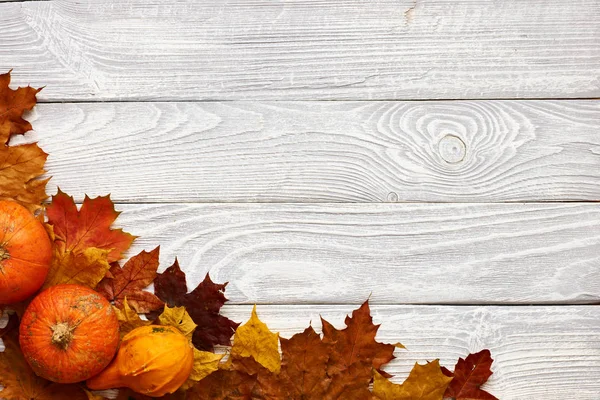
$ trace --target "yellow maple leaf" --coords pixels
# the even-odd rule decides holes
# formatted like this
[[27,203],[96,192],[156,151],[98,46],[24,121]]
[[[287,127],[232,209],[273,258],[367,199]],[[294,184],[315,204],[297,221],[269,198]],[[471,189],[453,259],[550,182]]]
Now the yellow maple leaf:
[[452,378],[443,374],[438,360],[423,365],[415,364],[407,379],[401,384],[395,384],[391,382],[376,371],[374,378],[373,392],[380,400],[442,400],[444,393]]
[[252,357],[260,364],[271,372],[278,373],[281,367],[281,360],[279,352],[279,335],[270,331],[266,324],[259,319],[256,312],[256,306],[254,306],[250,320],[245,324],[239,327],[234,335],[233,344],[231,351],[232,356],[245,357]]
[[136,311],[131,308],[128,302],[126,297],[123,303],[123,310],[116,307],[113,307],[119,321],[120,327],[120,332],[121,338],[136,328],[143,326],[149,325],[152,323],[150,321],[142,320],[139,316]]
[[48,276],[44,284],[43,288],[47,288],[59,284],[79,284],[88,286],[93,288],[103,279],[110,267],[107,261],[107,257],[110,251],[93,247],[83,249],[82,251],[77,253],[68,251],[64,252],[60,247],[54,246],[54,254]]

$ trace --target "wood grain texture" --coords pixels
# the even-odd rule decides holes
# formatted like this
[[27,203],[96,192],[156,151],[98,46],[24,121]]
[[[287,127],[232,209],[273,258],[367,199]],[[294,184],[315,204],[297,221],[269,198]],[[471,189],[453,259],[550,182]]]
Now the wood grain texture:
[[236,304],[325,304],[358,303],[370,297],[374,304],[471,304],[596,303],[600,301],[600,275],[597,270],[600,257],[600,207],[594,204],[565,203],[561,204],[444,204],[314,205],[292,204],[209,204],[117,205],[123,212],[119,219],[125,230],[140,236],[129,255],[161,245],[161,271],[169,266],[177,256],[188,277],[190,287],[195,287],[208,271],[216,282],[230,281],[226,294]]
[[472,202],[600,200],[600,101],[435,101],[431,102],[265,102],[41,104],[29,118],[37,131],[20,141],[37,140],[49,155],[47,167],[51,176],[49,191],[54,194],[57,185],[81,201],[84,193],[102,195],[110,192],[117,202],[397,202]]
[[[405,379],[415,362],[423,363],[438,358],[444,366],[453,367],[459,357],[465,357],[468,353],[490,348],[494,359],[493,370],[494,374],[486,386],[488,390],[502,400],[561,399],[598,400],[600,392],[600,307],[583,306],[543,307],[456,307],[374,306],[373,311],[375,323],[381,323],[378,339],[384,342],[395,343],[399,341],[407,347],[407,351],[396,351],[397,359],[391,362],[386,370],[396,376],[393,380],[399,382]],[[346,306],[258,306],[258,314],[273,331],[280,331],[283,337],[287,337],[306,328],[311,321],[314,328],[320,330],[319,314],[339,328],[343,327],[343,318],[356,307]],[[236,321],[246,321],[250,316],[251,306],[226,307],[225,313]]]
[[43,101],[132,99],[173,100],[271,99],[275,100],[360,99],[573,98],[600,97],[600,2],[585,0],[533,0],[529,1],[455,0],[341,0],[332,2],[320,0],[265,0],[156,2],[147,0],[65,0],[46,2],[5,3],[0,6],[0,71],[13,68],[16,83],[48,87],[39,95]]

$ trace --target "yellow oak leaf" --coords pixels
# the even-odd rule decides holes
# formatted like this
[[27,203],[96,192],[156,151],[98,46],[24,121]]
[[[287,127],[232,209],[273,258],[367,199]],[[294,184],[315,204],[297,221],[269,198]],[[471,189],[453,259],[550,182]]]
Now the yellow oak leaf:
[[158,318],[158,325],[171,326],[178,328],[191,342],[193,333],[197,326],[187,312],[185,307],[172,307],[165,306],[162,314]]
[[120,332],[121,338],[136,328],[143,326],[149,325],[152,323],[150,321],[142,320],[139,316],[136,311],[131,308],[128,302],[126,297],[123,303],[123,310],[116,307],[113,307],[119,321],[120,327]]
[[439,359],[424,365],[415,364],[407,379],[401,384],[395,384],[391,382],[376,371],[374,378],[373,392],[380,400],[442,400],[447,387],[453,378],[444,375],[440,366]]
[[54,249],[54,254],[49,273],[43,287],[44,288],[60,284],[79,284],[88,286],[93,288],[102,280],[106,273],[110,268],[107,258],[110,251],[93,247],[83,249],[81,252],[74,253],[69,251],[63,252],[60,248],[55,246]]
[[266,324],[259,319],[256,312],[256,306],[254,306],[250,320],[245,324],[239,327],[234,336],[233,345],[231,351],[231,356],[244,357],[251,357],[264,367],[274,373],[279,373],[281,366],[281,360],[278,348],[279,342],[279,335],[270,331]]

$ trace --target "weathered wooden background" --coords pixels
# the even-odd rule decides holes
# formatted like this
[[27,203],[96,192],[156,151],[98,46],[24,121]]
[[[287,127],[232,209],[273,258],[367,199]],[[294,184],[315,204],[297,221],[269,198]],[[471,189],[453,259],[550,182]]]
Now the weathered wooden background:
[[85,195],[111,194],[123,212],[119,223],[140,238],[131,253],[160,245],[163,270],[177,256],[194,285],[209,271],[216,281],[229,281],[227,314],[240,322],[248,317],[251,304],[258,303],[260,316],[285,337],[317,320],[319,313],[341,326],[344,316],[370,295],[376,322],[383,323],[380,338],[408,346],[388,368],[400,382],[415,362],[439,358],[448,366],[469,352],[489,347],[496,361],[488,389],[501,399],[600,399],[600,306],[600,247],[600,154],[600,83],[600,0],[190,0],[168,1],[131,0],[0,1],[0,72],[12,69],[15,85],[46,86],[31,117],[35,130],[24,140],[38,140],[47,153],[51,193],[57,185],[81,201]]

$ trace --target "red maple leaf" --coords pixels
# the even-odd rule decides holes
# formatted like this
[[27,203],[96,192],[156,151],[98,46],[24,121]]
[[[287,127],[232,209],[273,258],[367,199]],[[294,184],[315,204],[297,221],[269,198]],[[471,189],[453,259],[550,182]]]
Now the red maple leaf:
[[224,294],[226,284],[214,284],[207,273],[205,279],[191,292],[187,294],[186,274],[180,269],[177,259],[174,264],[155,278],[155,294],[170,307],[179,306],[184,306],[195,323],[198,325],[193,335],[193,344],[200,350],[211,351],[215,345],[231,345],[231,337],[239,325],[220,314],[220,309],[227,300]]

